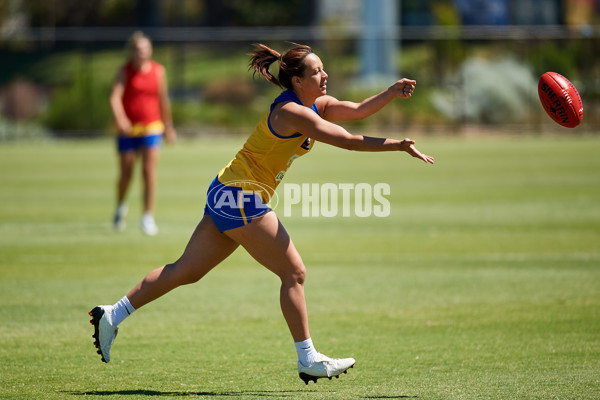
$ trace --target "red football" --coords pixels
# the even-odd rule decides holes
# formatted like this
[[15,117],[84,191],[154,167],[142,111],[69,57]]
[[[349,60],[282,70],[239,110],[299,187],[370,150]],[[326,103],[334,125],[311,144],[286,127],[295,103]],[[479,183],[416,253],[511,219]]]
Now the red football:
[[546,112],[554,121],[563,126],[573,128],[580,124],[583,114],[583,107],[581,98],[575,86],[565,77],[555,72],[546,72],[540,78],[538,85],[538,91],[541,102]]

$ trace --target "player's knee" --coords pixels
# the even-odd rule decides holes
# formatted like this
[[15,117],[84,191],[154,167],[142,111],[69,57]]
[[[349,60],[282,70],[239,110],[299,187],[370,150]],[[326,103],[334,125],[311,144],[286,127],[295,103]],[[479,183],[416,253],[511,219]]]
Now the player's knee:
[[306,277],[306,269],[304,265],[302,264],[296,264],[298,265],[294,265],[289,274],[288,277],[293,284],[298,284],[303,285],[305,281]]
[[146,179],[150,179],[154,177],[154,172],[153,167],[149,166],[144,166],[142,169],[142,174],[145,180]]
[[120,175],[120,180],[123,181],[130,181],[132,177],[132,169],[126,168],[127,169],[122,169]]
[[168,268],[172,270],[174,275],[174,279],[178,285],[183,285],[192,284],[200,280],[202,276],[198,274],[194,268],[190,268],[186,266],[182,260],[178,260],[178,261],[172,264],[167,265],[167,269]]

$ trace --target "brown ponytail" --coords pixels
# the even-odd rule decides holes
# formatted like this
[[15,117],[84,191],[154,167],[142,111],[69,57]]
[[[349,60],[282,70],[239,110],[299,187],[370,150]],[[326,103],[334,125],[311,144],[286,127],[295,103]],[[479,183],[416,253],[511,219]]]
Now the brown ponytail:
[[[249,70],[254,70],[254,75],[259,74],[272,83],[286,89],[293,90],[292,77],[302,75],[305,68],[304,60],[307,55],[313,53],[313,50],[308,46],[291,43],[296,46],[283,55],[272,49],[262,44],[255,44],[256,50],[249,54],[251,58],[249,65]],[[276,61],[279,63],[279,73],[277,79],[269,70],[269,66]]]

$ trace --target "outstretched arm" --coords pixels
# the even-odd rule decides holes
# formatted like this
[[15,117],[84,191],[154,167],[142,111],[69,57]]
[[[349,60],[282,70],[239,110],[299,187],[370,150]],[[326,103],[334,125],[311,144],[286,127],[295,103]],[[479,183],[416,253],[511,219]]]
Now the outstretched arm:
[[411,97],[416,85],[416,81],[404,78],[396,82],[385,90],[358,103],[347,101],[341,101],[331,96],[323,96],[318,98],[316,102],[323,118],[329,121],[346,121],[362,119],[372,115],[381,109],[395,98],[407,98]]
[[272,115],[275,119],[280,127],[287,127],[284,131],[286,135],[295,132],[299,132],[318,141],[349,150],[374,152],[383,151],[404,151],[416,158],[418,158],[425,162],[433,164],[435,158],[421,153],[414,147],[415,142],[410,139],[399,140],[386,138],[381,138],[359,135],[353,135],[340,126],[325,120],[308,108],[289,101],[279,109],[276,109]]

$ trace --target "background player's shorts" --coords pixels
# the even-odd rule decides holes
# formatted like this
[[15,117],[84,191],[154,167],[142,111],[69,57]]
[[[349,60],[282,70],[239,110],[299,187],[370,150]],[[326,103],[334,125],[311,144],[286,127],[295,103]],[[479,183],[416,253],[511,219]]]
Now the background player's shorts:
[[210,215],[220,232],[243,226],[251,222],[253,218],[257,218],[263,215],[270,210],[269,206],[265,205],[258,194],[238,187],[227,186],[223,184],[216,177],[209,187],[207,194],[207,202],[204,213]]
[[118,152],[121,153],[129,151],[136,151],[143,148],[151,148],[160,146],[162,142],[162,134],[154,134],[156,135],[140,136],[133,137],[127,136],[117,136],[117,142]]

